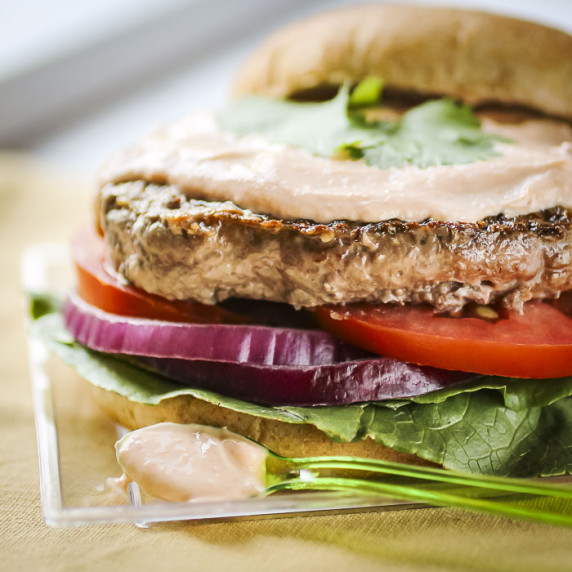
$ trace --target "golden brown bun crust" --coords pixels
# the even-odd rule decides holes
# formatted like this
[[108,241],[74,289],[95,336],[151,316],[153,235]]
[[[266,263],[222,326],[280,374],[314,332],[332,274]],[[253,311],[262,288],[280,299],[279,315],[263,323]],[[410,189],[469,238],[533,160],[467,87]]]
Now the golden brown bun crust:
[[279,31],[266,40],[247,61],[239,73],[234,88],[235,94],[256,93],[281,97],[323,85],[338,85],[346,81],[357,82],[370,75],[383,77],[388,87],[428,94],[448,95],[474,104],[492,102],[529,107],[548,114],[572,119],[572,36],[541,25],[502,16],[463,10],[393,5],[365,5],[328,12],[291,25]]
[[331,441],[326,435],[311,425],[285,423],[240,413],[187,396],[181,396],[164,400],[158,405],[149,405],[130,401],[125,397],[90,385],[95,400],[100,407],[117,422],[131,430],[161,422],[168,421],[179,423],[195,423],[223,427],[252,439],[280,454],[288,457],[332,455],[344,455],[376,458],[405,463],[423,465],[431,464],[415,456],[398,452],[383,446],[370,439],[351,443],[339,443]]

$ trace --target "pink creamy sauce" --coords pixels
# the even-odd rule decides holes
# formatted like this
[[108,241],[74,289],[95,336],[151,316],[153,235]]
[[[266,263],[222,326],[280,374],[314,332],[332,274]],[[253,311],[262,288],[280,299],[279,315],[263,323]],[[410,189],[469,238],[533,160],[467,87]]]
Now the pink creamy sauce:
[[338,220],[379,221],[395,218],[420,221],[430,217],[435,219],[472,222],[502,213],[511,216],[526,214],[555,206],[572,207],[572,128],[564,122],[535,119],[510,125],[484,118],[483,127],[486,132],[505,136],[513,140],[513,144],[496,144],[497,157],[468,164],[437,166],[421,169],[414,166],[380,169],[366,165],[364,161],[336,160],[315,156],[305,150],[269,142],[257,134],[241,138],[221,130],[211,114],[198,114],[154,132],[136,144],[111,158],[100,172],[100,184],[137,180],[175,185],[189,197],[218,201],[229,200],[256,213],[267,213],[286,219],[309,219],[320,222]]
[[114,484],[124,490],[130,481],[136,482],[144,492],[153,497],[174,502],[238,500],[262,495],[265,491],[265,465],[267,454],[266,449],[247,439],[226,429],[192,424],[160,423],[128,433],[116,443],[117,459],[124,473]]

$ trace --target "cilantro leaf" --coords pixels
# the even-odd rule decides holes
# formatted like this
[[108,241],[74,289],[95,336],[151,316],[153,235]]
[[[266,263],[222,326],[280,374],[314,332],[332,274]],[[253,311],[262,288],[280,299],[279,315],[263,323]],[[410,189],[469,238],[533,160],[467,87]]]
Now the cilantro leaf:
[[450,99],[442,99],[424,103],[405,113],[393,132],[384,143],[364,148],[364,155],[367,163],[381,168],[400,167],[407,163],[422,168],[437,165],[451,165],[468,163],[491,158],[500,154],[494,150],[494,142],[508,142],[508,140],[495,135],[488,135],[483,132],[478,119],[467,105],[459,104]]
[[447,99],[429,101],[415,107],[404,114],[399,121],[368,121],[361,109],[376,104],[380,96],[383,84],[378,78],[367,78],[350,93],[349,85],[344,85],[333,99],[320,103],[305,103],[254,96],[249,96],[233,102],[217,115],[220,126],[240,137],[259,133],[271,142],[285,144],[305,149],[319,156],[365,160],[366,164],[382,169],[412,165],[422,168],[438,165],[463,164],[491,158],[500,155],[495,149],[496,142],[507,143],[511,140],[483,132],[480,122],[469,106]]
[[317,155],[331,157],[337,149],[347,144],[357,144],[364,141],[373,143],[376,136],[371,130],[350,119],[347,113],[349,97],[349,86],[343,86],[334,99],[321,103],[300,103],[284,100],[276,100],[258,96],[249,96],[234,103],[220,111],[217,117],[223,128],[232,132],[241,137],[253,134],[264,135],[270,142],[281,143],[305,149]]

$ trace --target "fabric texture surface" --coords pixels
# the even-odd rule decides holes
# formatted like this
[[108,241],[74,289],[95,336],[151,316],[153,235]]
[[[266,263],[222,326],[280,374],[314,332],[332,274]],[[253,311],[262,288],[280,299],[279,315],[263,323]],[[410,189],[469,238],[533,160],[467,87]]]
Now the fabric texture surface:
[[[467,571],[566,571],[572,568],[572,531],[445,509],[406,510],[245,521],[171,524],[156,525],[144,530],[125,524],[59,528],[49,528],[42,521],[38,482],[38,470],[32,402],[26,352],[23,296],[19,285],[19,267],[22,250],[32,242],[64,241],[76,226],[91,223],[93,193],[88,182],[18,154],[0,153],[0,230],[2,261],[0,324],[1,369],[0,437],[0,570],[106,570],[226,570],[254,572],[258,570],[378,570],[406,572],[422,570]],[[79,463],[89,463],[90,450],[74,448]],[[70,423],[82,423],[81,406]],[[570,502],[562,509],[572,510]]]

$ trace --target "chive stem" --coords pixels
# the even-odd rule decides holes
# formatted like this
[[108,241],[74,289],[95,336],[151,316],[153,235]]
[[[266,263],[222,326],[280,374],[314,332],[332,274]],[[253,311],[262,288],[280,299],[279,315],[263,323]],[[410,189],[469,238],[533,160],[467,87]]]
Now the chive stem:
[[286,458],[285,458],[274,455],[282,460],[296,466],[297,469],[317,470],[322,469],[335,469],[356,470],[415,478],[443,483],[460,485],[518,494],[528,494],[553,497],[572,499],[572,487],[555,484],[545,484],[520,479],[459,473],[443,469],[421,466],[416,466],[393,462],[373,459],[345,457]]
[[283,481],[268,488],[266,493],[270,494],[282,490],[323,490],[349,492],[364,494],[376,493],[392,499],[419,502],[437,506],[466,509],[491,515],[567,527],[572,528],[572,516],[519,507],[497,501],[486,500],[456,495],[409,485],[391,484],[359,479],[318,477],[311,480],[292,479]]

